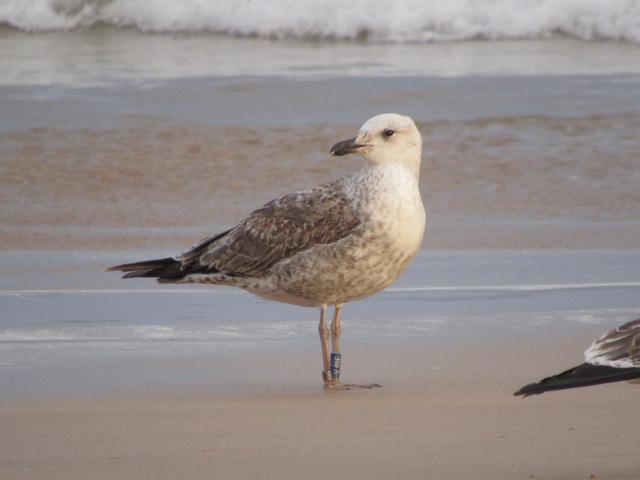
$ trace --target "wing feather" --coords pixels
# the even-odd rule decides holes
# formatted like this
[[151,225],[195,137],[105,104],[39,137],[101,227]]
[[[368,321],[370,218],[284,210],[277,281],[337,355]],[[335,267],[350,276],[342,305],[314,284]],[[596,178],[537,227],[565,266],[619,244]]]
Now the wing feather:
[[619,368],[636,367],[640,367],[640,318],[629,322],[617,328],[610,330],[592,344],[585,352],[585,358],[588,363],[595,365],[611,366]]
[[186,275],[191,268],[202,274],[203,267],[207,272],[222,272],[230,275],[259,277],[265,275],[273,265],[298,253],[319,244],[329,244],[337,241],[353,232],[360,223],[353,206],[339,183],[335,182],[281,197],[268,203],[252,213],[239,224],[223,236],[206,245],[205,249],[187,252],[180,258],[184,263]]
[[518,390],[515,395],[527,396],[543,393],[547,391],[566,389],[635,379],[640,378],[640,319],[636,319],[609,331],[593,343],[585,352],[586,363],[567,370],[559,374],[545,378],[539,382],[527,385]]

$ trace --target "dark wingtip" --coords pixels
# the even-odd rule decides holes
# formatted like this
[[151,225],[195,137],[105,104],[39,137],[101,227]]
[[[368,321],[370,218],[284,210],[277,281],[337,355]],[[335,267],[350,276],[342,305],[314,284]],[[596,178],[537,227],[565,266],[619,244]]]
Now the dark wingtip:
[[129,272],[122,276],[123,279],[142,277],[150,276],[151,272],[153,272],[153,269],[149,269],[145,270],[138,270]]
[[584,363],[583,364],[553,376],[545,378],[539,382],[530,384],[523,387],[513,394],[517,396],[527,396],[541,394],[550,391],[578,388],[608,383],[631,380],[636,378],[640,378],[640,368],[621,368]]
[[521,388],[517,391],[513,393],[514,396],[518,396],[524,398],[534,395],[540,394],[545,391],[539,389],[539,384],[529,384]]
[[156,259],[152,260],[113,266],[106,269],[107,272],[116,271],[123,272],[126,274],[121,278],[151,277],[155,277],[167,275],[175,275],[178,270],[179,262],[174,259],[169,257],[169,258]]
[[142,268],[148,268],[148,264],[155,261],[149,262],[141,262],[117,265],[106,268],[105,271],[110,272],[115,271],[124,272],[128,272]]

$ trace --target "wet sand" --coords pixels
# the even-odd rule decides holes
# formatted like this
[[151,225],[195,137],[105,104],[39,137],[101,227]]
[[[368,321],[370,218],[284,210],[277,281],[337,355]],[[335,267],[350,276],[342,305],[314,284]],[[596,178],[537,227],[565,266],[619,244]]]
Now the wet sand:
[[[631,480],[639,477],[637,424],[631,420],[640,414],[635,385],[619,384],[520,399],[510,395],[522,383],[576,363],[578,351],[588,338],[560,338],[551,345],[530,338],[511,345],[500,342],[458,345],[456,349],[409,347],[351,352],[348,380],[391,380],[380,390],[323,393],[317,384],[297,385],[301,369],[318,359],[309,354],[295,360],[272,354],[259,363],[271,376],[288,377],[290,364],[292,381],[270,391],[246,393],[131,394],[124,396],[0,403],[0,420],[4,432],[0,441],[0,477],[15,479],[85,479],[266,478],[348,478],[460,479]],[[210,369],[225,368],[225,362]]]
[[522,399],[511,394],[522,385],[580,363],[583,349],[605,330],[640,315],[638,300],[638,251],[533,251],[423,252],[393,288],[344,309],[343,379],[348,382],[380,382],[384,387],[373,391],[322,392],[316,310],[266,302],[232,289],[158,286],[143,279],[126,282],[100,268],[126,258],[145,258],[157,252],[3,252],[0,256],[0,299],[5,317],[0,320],[0,477],[15,479],[100,479],[251,478],[282,479],[307,478],[529,480],[631,480],[639,477],[637,419],[640,412],[637,385],[615,384]]
[[[214,231],[233,224],[257,206],[281,194],[331,180],[360,167],[362,160],[355,157],[330,158],[327,152],[333,142],[351,136],[358,125],[317,124],[282,127],[184,125],[151,118],[136,118],[130,128],[100,129],[76,129],[36,128],[1,132],[0,239],[3,249],[44,249],[185,248]],[[489,118],[473,120],[420,122],[426,145],[420,183],[429,216],[425,247],[438,249],[571,248],[638,248],[640,236],[640,195],[637,190],[640,171],[637,154],[637,131],[640,126],[640,115],[621,115],[566,118],[536,116]]]

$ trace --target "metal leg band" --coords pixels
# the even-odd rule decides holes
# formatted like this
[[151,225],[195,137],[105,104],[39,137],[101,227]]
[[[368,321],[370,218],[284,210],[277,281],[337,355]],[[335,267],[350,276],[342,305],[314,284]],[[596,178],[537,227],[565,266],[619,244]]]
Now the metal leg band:
[[331,375],[334,380],[338,380],[340,378],[341,362],[341,353],[331,353],[330,358],[330,369]]

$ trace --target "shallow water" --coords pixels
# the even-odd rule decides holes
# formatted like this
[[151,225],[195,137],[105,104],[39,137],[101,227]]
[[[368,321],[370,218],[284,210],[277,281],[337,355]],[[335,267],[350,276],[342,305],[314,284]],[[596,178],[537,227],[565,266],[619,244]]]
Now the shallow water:
[[[167,252],[135,252],[4,252],[0,254],[0,310],[0,391],[3,398],[49,394],[84,394],[125,391],[133,387],[157,389],[200,384],[197,364],[234,359],[247,368],[242,358],[277,354],[279,358],[317,352],[317,311],[265,301],[235,289],[221,287],[159,286],[149,279],[122,281],[118,274],[101,272],[103,266]],[[346,305],[343,342],[345,349],[394,348],[411,345],[442,346],[512,341],[524,338],[582,335],[595,337],[622,322],[640,316],[640,251],[527,251],[422,253],[393,287],[366,300]],[[217,382],[231,382],[238,372],[231,367],[228,372],[216,372]],[[254,385],[262,378],[256,371],[247,382]],[[117,373],[123,367],[128,373]]]
[[218,35],[148,35],[133,30],[96,28],[91,30],[30,34],[0,28],[0,56],[3,60],[0,85],[55,85],[75,88],[133,83],[143,88],[178,78],[278,77],[304,79],[346,77],[451,77],[508,75],[524,76],[601,75],[637,75],[640,71],[640,56],[637,44],[611,41],[589,42],[567,39],[480,41],[433,43],[385,43],[289,40],[279,41]]
[[503,75],[493,76],[474,75],[445,78],[426,76],[379,77],[344,76],[316,79],[300,79],[295,77],[247,76],[193,78],[187,77],[149,84],[143,87],[129,83],[95,87],[70,87],[66,85],[0,85],[0,108],[13,114],[0,118],[0,131],[56,128],[68,130],[105,129],[128,129],[154,121],[186,126],[236,126],[266,128],[324,124],[359,127],[360,121],[380,112],[391,111],[406,113],[419,121],[461,121],[502,118],[518,119],[533,116],[556,118],[586,118],[597,115],[611,117],[640,114],[640,75],[565,75],[556,77],[541,74],[524,76]]

